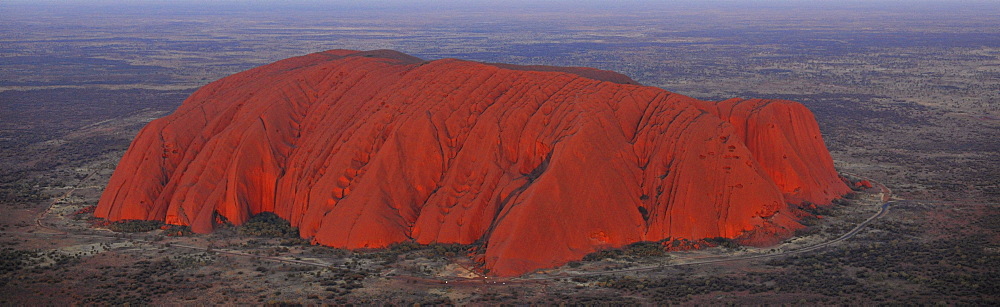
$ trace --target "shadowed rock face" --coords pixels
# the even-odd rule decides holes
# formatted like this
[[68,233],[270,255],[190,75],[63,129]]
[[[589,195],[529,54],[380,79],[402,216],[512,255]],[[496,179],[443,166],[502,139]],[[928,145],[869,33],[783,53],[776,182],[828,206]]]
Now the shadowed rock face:
[[484,266],[492,275],[508,276],[559,265],[600,249],[668,238],[735,237],[753,245],[786,238],[798,225],[787,204],[808,201],[822,205],[849,191],[836,174],[812,114],[797,102],[735,99],[712,103],[640,85],[620,74],[592,69],[490,64],[448,59],[427,62],[398,52],[333,50],[280,61],[223,78],[196,91],[175,113],[150,123],[142,130],[123,157],[101,199],[95,215],[113,220],[148,219],[189,226],[197,233],[211,232],[218,215],[238,225],[254,214],[269,211],[287,219],[314,243],[343,248],[376,248],[407,240],[423,243],[485,243]]

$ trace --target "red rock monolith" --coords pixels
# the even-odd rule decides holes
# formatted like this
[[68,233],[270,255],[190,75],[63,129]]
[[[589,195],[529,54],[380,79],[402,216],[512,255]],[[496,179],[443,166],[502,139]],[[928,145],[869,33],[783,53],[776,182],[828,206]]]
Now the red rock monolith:
[[789,205],[807,201],[822,205],[850,190],[838,177],[812,114],[797,102],[735,99],[711,103],[639,84],[620,74],[595,69],[487,64],[451,59],[424,61],[398,52],[333,50],[284,60],[223,78],[196,91],[172,114],[147,124],[126,152],[100,200],[95,215],[113,220],[134,219],[161,220],[203,233],[211,231],[220,218],[239,225],[258,212],[274,212],[299,228],[301,236],[315,243],[342,248],[380,248],[398,242],[483,244],[484,268],[492,275],[509,276],[563,264],[600,249],[666,239],[738,238],[750,244],[780,240],[799,227]]

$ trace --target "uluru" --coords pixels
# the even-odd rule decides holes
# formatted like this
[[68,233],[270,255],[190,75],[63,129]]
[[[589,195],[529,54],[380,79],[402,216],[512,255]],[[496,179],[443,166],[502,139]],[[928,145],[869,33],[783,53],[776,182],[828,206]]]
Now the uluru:
[[211,232],[221,220],[238,225],[265,211],[286,219],[313,243],[347,249],[380,248],[397,242],[481,244],[483,270],[495,276],[513,276],[574,261],[590,253],[637,242],[676,239],[732,238],[744,244],[763,245],[779,242],[800,227],[795,209],[804,202],[824,206],[851,190],[838,176],[811,111],[793,101],[737,98],[716,102],[700,100],[638,83],[619,73],[588,68],[496,64],[450,59],[427,61],[394,51],[331,50],[275,62],[215,81],[194,92],[173,114],[152,121],[142,129],[123,156],[99,202],[94,215],[111,220],[159,220],[169,224],[190,226],[195,233]]

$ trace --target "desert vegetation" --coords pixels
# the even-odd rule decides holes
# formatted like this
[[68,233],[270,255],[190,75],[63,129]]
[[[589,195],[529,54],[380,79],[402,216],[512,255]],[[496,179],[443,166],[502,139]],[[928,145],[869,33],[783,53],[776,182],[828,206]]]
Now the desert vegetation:
[[150,220],[123,220],[121,221],[112,222],[107,225],[109,230],[117,232],[135,233],[138,232],[146,232],[158,229],[164,224],[160,221]]
[[290,222],[279,217],[273,213],[269,212],[265,212],[256,215],[246,222],[237,228],[239,234],[253,236],[279,238],[287,237],[298,238],[298,230],[290,225]]

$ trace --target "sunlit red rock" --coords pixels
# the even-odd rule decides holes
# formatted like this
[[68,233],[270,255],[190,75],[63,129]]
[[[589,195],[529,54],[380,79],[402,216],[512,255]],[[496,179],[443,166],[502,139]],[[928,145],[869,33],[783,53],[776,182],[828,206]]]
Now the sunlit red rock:
[[484,244],[483,265],[490,274],[508,276],[567,263],[597,250],[642,241],[726,237],[763,245],[786,237],[799,226],[787,203],[826,203],[849,190],[836,174],[811,113],[799,104],[786,101],[731,99],[716,104],[637,84],[626,76],[596,69],[488,64],[450,59],[426,62],[398,52],[333,50],[285,60],[226,77],[197,90],[175,113],[147,124],[127,151],[104,193],[95,214],[112,220],[154,219],[208,233],[220,219],[240,225],[257,212],[273,212],[289,221],[315,243],[344,248],[376,248],[403,241]]
[[862,180],[854,183],[854,187],[869,189],[873,187],[873,186],[870,181],[866,180]]
[[812,113],[802,105],[796,102],[784,100],[748,99],[734,98],[719,102],[695,101],[696,106],[728,122],[736,129],[739,136],[750,150],[756,161],[781,190],[788,202],[799,203],[806,201],[817,204],[830,204],[833,199],[851,192],[836,172],[830,155],[824,143],[817,123]]

